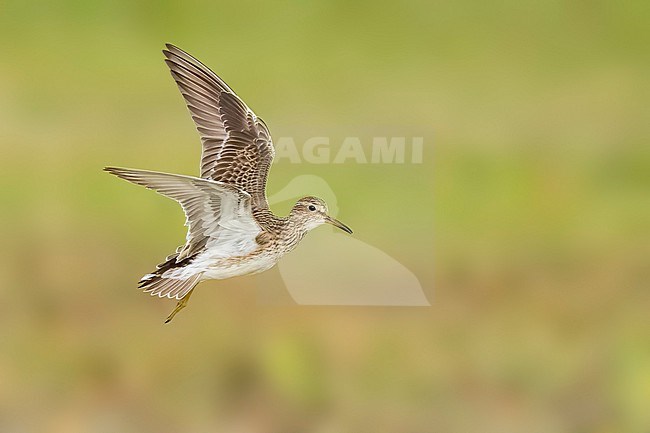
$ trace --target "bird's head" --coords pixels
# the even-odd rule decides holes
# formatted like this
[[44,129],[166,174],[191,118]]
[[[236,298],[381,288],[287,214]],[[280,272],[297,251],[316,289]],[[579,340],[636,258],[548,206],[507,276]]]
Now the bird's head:
[[291,210],[291,217],[302,224],[307,230],[311,230],[323,224],[328,223],[333,225],[350,234],[352,234],[352,230],[347,226],[339,221],[329,216],[327,204],[322,199],[311,196],[307,196],[298,200]]

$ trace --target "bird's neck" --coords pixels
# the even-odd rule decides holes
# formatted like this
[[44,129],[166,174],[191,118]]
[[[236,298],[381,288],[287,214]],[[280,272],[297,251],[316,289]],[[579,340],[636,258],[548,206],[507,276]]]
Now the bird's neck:
[[290,213],[287,217],[284,218],[284,222],[286,237],[286,242],[288,246],[292,249],[299,243],[309,230],[305,224],[305,220],[294,213]]
[[309,230],[305,227],[304,220],[300,218],[292,212],[288,215],[284,217],[276,216],[270,209],[259,208],[253,211],[254,216],[260,226],[265,230],[271,233],[280,234],[286,247],[291,250],[296,246]]

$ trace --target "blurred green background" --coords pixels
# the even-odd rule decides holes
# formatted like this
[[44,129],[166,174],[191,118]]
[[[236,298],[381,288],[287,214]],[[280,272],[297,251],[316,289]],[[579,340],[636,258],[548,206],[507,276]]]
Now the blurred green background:
[[[5,0],[0,7],[0,178],[1,226],[0,273],[0,431],[7,432],[500,432],[647,432],[650,428],[650,269],[648,265],[650,216],[649,3],[644,1],[452,2],[405,1],[186,2],[68,1],[44,2]],[[356,236],[407,264],[419,277],[433,306],[429,308],[259,306],[255,278],[205,283],[170,327],[161,324],[174,303],[151,298],[134,289],[136,281],[184,240],[183,217],[175,203],[101,173],[103,165],[116,165],[197,174],[200,142],[159,51],[167,41],[181,46],[215,69],[268,124],[275,137],[350,136],[423,136],[425,145],[423,165],[320,165],[279,163],[272,168],[269,191],[277,191],[297,174],[315,174],[326,179],[336,192],[341,219],[353,227]]]

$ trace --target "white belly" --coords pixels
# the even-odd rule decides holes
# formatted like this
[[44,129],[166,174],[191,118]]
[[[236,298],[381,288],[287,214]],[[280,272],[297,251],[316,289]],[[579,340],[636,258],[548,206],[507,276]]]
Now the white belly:
[[225,279],[240,276],[254,274],[266,271],[275,265],[279,258],[269,254],[261,254],[245,258],[222,258],[212,259],[205,269],[202,279]]
[[238,255],[226,256],[221,249],[205,250],[201,253],[188,265],[180,268],[176,268],[171,270],[165,274],[165,278],[177,278],[186,279],[198,274],[202,274],[201,280],[214,279],[226,279],[234,277],[260,273],[272,268],[278,261],[282,255],[278,250],[266,250],[258,248],[246,253],[239,252]]

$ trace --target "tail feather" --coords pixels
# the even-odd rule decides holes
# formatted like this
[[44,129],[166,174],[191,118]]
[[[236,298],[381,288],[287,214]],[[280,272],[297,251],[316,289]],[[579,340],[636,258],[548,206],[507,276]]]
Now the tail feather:
[[174,278],[168,278],[158,275],[150,275],[149,278],[141,280],[139,286],[145,293],[149,293],[153,296],[164,297],[171,299],[181,299],[195,287],[199,282],[202,275],[201,273],[197,273],[186,279]]
[[144,276],[139,282],[138,287],[147,293],[149,293],[153,296],[166,297],[173,299],[182,299],[201,279],[202,273],[198,273],[184,278],[180,278],[173,272],[168,272],[188,265],[193,261],[194,256],[185,258],[177,263],[178,251],[168,256],[165,261],[157,266],[156,270],[151,273]]

